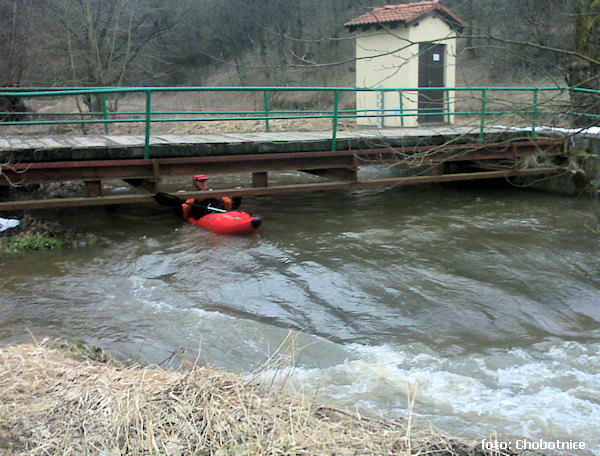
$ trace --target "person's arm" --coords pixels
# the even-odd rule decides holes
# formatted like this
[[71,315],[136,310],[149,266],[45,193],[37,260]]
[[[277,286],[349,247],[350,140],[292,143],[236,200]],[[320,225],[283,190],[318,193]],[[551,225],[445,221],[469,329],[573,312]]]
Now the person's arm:
[[213,213],[208,207],[220,209],[224,209],[223,204],[219,199],[213,198],[208,198],[206,199],[198,200],[194,200],[194,203],[191,207],[191,211],[190,216],[196,219],[199,219],[208,214]]

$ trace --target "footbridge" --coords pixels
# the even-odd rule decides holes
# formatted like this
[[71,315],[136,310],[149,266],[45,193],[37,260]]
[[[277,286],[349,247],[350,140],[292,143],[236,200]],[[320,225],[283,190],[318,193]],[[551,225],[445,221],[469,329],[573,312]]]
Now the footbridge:
[[[0,92],[0,99],[9,100],[21,109],[0,112],[0,188],[55,182],[84,182],[82,195],[73,198],[10,200],[10,192],[0,193],[0,210],[136,203],[153,200],[153,195],[170,177],[202,173],[209,174],[250,173],[252,183],[245,188],[225,188],[208,191],[185,192],[182,196],[254,195],[457,181],[551,175],[562,171],[567,160],[565,138],[555,133],[540,134],[539,123],[564,122],[568,115],[564,108],[565,88],[461,88],[445,89],[446,104],[429,112],[404,110],[401,105],[366,111],[356,107],[353,100],[357,90],[368,90],[377,95],[392,91],[387,89],[250,87],[246,88],[205,87],[181,87],[177,88],[107,88],[31,89]],[[289,185],[269,185],[269,174],[289,170],[320,176],[321,180]],[[360,167],[384,165],[395,169],[384,178],[361,178]],[[131,185],[132,191],[126,194],[108,194],[102,182],[121,178]],[[423,123],[418,127],[403,127],[404,119],[414,116],[439,119],[441,113],[446,121],[442,124]],[[401,101],[428,89],[400,88],[395,90]]]

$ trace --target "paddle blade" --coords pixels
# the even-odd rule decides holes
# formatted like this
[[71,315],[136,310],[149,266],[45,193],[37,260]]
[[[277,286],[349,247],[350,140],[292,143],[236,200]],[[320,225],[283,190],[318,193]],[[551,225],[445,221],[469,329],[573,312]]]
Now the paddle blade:
[[160,204],[166,206],[172,207],[176,207],[180,206],[184,202],[176,196],[166,193],[159,192],[154,195],[154,199]]

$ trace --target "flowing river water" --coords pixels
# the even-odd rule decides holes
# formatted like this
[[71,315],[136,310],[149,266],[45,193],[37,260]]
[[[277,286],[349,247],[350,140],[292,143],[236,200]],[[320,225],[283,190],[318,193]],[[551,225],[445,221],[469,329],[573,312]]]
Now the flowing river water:
[[182,347],[202,362],[247,374],[258,369],[292,330],[295,348],[301,348],[294,367],[284,371],[288,382],[326,401],[389,417],[407,416],[407,393],[418,389],[415,413],[418,422],[458,436],[484,438],[496,433],[499,440],[531,439],[584,441],[590,454],[600,454],[600,242],[595,219],[598,202],[506,187],[446,185],[247,198],[242,207],[263,216],[264,226],[260,233],[246,238],[215,235],[179,221],[167,208],[148,206],[64,211],[50,216],[66,225],[94,232],[104,239],[102,246],[1,258],[0,343],[30,340],[29,334],[79,338],[102,347],[120,358],[159,363]]

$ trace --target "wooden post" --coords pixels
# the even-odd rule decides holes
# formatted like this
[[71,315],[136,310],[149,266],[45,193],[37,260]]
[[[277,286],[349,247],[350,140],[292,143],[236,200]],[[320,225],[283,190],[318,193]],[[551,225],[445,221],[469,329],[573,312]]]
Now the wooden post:
[[434,164],[430,169],[430,175],[433,176],[439,176],[443,175],[443,163],[437,163],[439,164]]
[[86,196],[89,197],[97,197],[102,196],[102,185],[100,180],[85,180],[85,184]]
[[256,188],[259,187],[268,187],[268,173],[266,172],[256,172],[252,173],[252,187]]

